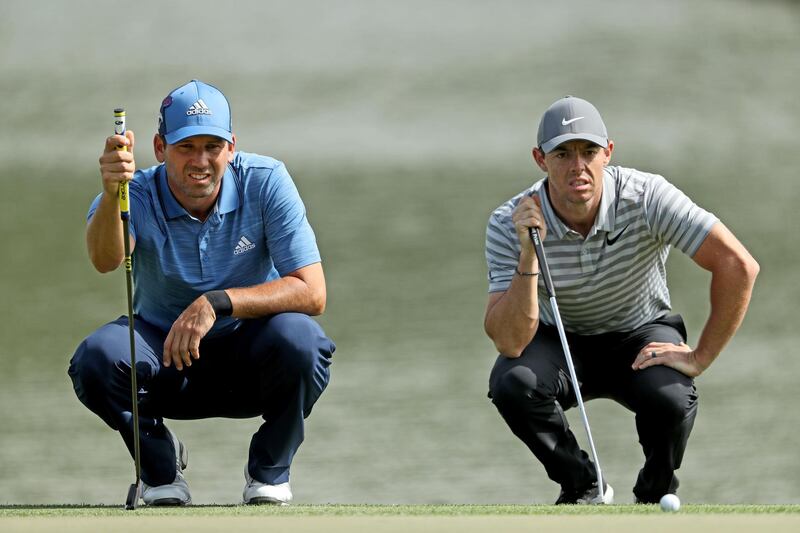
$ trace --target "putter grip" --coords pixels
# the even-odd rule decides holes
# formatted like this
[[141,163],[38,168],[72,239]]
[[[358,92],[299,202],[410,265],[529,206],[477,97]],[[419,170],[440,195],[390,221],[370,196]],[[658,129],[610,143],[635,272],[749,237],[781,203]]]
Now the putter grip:
[[[129,216],[129,193],[128,182],[123,182],[119,188],[119,200],[121,216],[124,219]],[[115,135],[125,135],[126,131],[126,114],[124,108],[116,108],[114,111],[114,131]],[[117,150],[127,151],[127,146],[119,146]]]
[[544,280],[546,290],[549,297],[551,298],[555,296],[555,292],[545,254],[538,230],[537,228],[529,228],[529,235],[534,247],[538,261],[540,274]]

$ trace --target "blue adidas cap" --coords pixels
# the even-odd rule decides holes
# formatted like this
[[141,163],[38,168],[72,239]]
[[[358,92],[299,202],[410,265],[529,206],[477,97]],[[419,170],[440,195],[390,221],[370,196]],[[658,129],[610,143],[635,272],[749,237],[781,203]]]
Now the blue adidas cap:
[[167,143],[172,144],[189,137],[197,135],[210,135],[222,138],[233,143],[230,107],[226,98],[217,88],[197,80],[192,81],[172,91],[162,102],[160,109],[158,129],[159,134],[165,137]]

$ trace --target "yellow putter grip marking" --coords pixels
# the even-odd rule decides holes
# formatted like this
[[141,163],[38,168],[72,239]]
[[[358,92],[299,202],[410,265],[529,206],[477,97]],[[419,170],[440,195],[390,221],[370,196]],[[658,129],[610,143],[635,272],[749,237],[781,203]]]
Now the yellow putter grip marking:
[[127,182],[120,184],[119,191],[119,197],[120,211],[124,213],[129,213],[129,187]]

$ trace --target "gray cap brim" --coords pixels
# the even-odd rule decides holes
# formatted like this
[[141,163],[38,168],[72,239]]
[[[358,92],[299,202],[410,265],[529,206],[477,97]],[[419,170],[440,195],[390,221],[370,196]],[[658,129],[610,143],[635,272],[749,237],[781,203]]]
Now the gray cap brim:
[[545,154],[550,152],[562,143],[574,140],[587,140],[605,148],[609,147],[607,138],[587,133],[570,133],[568,134],[560,135],[542,144],[540,148]]

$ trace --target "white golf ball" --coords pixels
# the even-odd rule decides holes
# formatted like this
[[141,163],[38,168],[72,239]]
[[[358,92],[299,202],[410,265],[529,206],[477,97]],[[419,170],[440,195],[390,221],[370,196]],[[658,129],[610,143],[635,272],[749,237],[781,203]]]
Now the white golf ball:
[[661,498],[660,502],[660,506],[663,512],[675,512],[679,510],[681,504],[679,498],[674,494],[666,494]]

